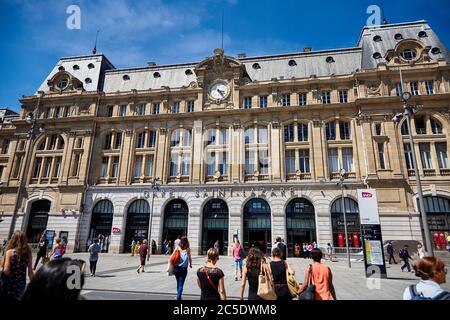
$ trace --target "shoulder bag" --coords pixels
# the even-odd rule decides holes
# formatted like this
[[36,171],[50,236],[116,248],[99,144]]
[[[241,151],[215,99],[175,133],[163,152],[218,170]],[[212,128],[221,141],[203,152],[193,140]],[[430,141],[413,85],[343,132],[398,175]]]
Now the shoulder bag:
[[267,266],[268,273],[264,269],[264,267],[265,263],[261,262],[261,270],[258,281],[258,288],[257,295],[263,299],[266,300],[275,300],[278,298],[277,297],[270,270],[270,265]]
[[178,249],[176,249],[172,254],[169,261],[170,261],[171,264],[175,266],[176,265],[180,262],[181,257],[180,254],[180,250]]
[[215,286],[210,277],[206,268],[203,268],[203,270],[207,279],[210,284],[215,290],[216,291],[218,292],[218,288]]
[[308,273],[308,275],[306,283],[307,286],[305,290],[299,294],[299,300],[314,300],[315,290],[315,285],[313,284],[312,269],[312,265],[310,265]]
[[288,266],[286,262],[286,278],[289,290],[291,294],[293,299],[297,299],[298,297],[298,292],[300,288],[300,287],[297,282],[295,276],[288,271]]

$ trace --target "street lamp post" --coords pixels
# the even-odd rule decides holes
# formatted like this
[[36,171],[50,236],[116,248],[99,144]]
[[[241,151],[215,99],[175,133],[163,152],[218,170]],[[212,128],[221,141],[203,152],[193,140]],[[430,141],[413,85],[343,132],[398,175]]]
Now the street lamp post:
[[8,235],[8,239],[12,238],[15,228],[17,219],[18,211],[21,205],[21,201],[22,193],[24,188],[26,177],[28,170],[28,163],[31,153],[34,139],[36,135],[36,131],[43,134],[46,130],[43,124],[37,129],[37,119],[39,116],[39,110],[41,99],[45,92],[40,91],[37,103],[33,113],[29,113],[26,117],[26,122],[31,125],[31,127],[27,134],[27,140],[26,152],[23,164],[21,170],[16,197],[15,205],[13,211],[12,218]]
[[420,177],[417,165],[417,160],[414,147],[414,143],[413,136],[411,128],[411,116],[417,111],[417,107],[413,105],[409,105],[408,102],[411,97],[411,93],[407,92],[402,93],[403,106],[404,112],[396,115],[393,120],[395,123],[399,123],[402,118],[406,115],[406,121],[409,138],[409,142],[412,156],[413,167],[414,169],[417,188],[419,200],[419,211],[421,218],[422,229],[423,235],[422,235],[424,242],[425,246],[425,250],[429,256],[434,256],[433,248],[430,235],[428,223],[426,215],[424,202],[422,189]]
[[344,184],[345,176],[346,172],[345,169],[341,169],[340,172],[340,181],[339,183],[341,187],[341,191],[342,197],[341,206],[343,214],[344,222],[345,242],[346,243],[347,259],[349,268],[351,268],[350,254],[349,250],[348,237],[347,225],[345,207],[344,188]]
[[[160,180],[160,178],[158,177],[154,179],[153,180],[151,184],[152,192],[151,211],[149,222],[148,239],[149,248],[149,252],[151,252],[151,234],[152,222],[152,218],[154,214],[153,209],[154,209],[154,205],[155,191],[158,191],[159,189],[159,184],[156,182]],[[149,260],[150,254],[148,254],[147,258],[147,262]]]

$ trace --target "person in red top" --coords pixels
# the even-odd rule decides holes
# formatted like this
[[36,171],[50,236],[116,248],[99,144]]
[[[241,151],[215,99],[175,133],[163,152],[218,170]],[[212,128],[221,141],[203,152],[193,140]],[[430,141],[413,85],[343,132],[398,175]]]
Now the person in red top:
[[145,272],[144,267],[145,267],[145,263],[148,252],[148,241],[146,240],[145,239],[139,249],[140,263],[140,265],[138,269],[137,270],[138,275],[141,271],[142,269],[142,272]]

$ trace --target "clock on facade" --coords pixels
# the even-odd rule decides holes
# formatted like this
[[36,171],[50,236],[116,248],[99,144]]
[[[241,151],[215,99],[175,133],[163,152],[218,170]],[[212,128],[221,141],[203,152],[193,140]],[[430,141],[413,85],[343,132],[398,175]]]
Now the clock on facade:
[[219,101],[223,100],[227,98],[230,92],[230,90],[228,84],[224,81],[217,81],[211,85],[209,93],[210,98],[214,100],[219,100]]

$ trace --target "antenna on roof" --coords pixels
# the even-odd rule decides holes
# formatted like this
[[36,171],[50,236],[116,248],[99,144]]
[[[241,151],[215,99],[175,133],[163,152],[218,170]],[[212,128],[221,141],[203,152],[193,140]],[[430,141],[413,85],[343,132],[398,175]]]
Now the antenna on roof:
[[221,48],[223,51],[224,45],[224,10],[222,7],[222,27],[221,25],[222,29],[222,41]]
[[381,7],[383,22],[384,25],[388,24],[388,22],[385,16],[384,3],[384,2],[385,1],[381,0]]
[[95,42],[94,48],[92,52],[94,54],[96,54],[97,50],[96,45],[97,45],[97,41],[99,32],[99,30],[97,30]]

